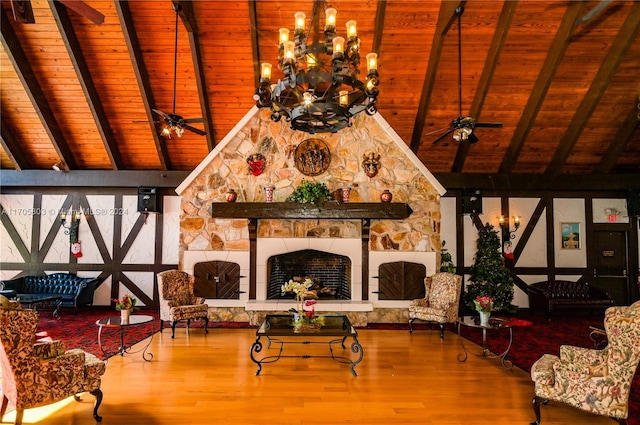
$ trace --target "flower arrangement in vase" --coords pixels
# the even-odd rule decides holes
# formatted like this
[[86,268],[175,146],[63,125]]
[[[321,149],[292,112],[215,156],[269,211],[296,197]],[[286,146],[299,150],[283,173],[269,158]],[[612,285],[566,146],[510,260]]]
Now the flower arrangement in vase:
[[120,299],[112,299],[113,302],[115,302],[116,311],[120,311],[122,323],[129,324],[130,314],[134,311],[137,301],[137,299],[130,296],[130,295],[126,294]]
[[122,297],[122,299],[113,299],[113,300],[116,304],[115,306],[117,311],[126,310],[134,310],[137,302],[137,299],[130,296],[130,295],[127,294]]
[[281,286],[281,291],[283,295],[290,293],[294,293],[296,300],[296,308],[292,308],[288,311],[294,314],[293,324],[296,331],[315,329],[319,329],[324,323],[324,317],[315,315],[315,307],[316,301],[312,299],[306,300],[304,298],[311,294],[309,290],[314,284],[312,280],[307,278],[303,281],[290,280]]
[[490,296],[484,295],[478,295],[474,301],[475,309],[479,312],[480,316],[480,323],[482,326],[486,326],[489,324],[489,320],[491,313],[493,309],[493,300]]

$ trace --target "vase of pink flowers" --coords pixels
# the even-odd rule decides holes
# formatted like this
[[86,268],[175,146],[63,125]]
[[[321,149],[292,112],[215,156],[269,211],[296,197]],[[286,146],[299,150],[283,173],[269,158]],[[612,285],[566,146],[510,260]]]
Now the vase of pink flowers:
[[491,313],[493,309],[493,301],[491,297],[487,296],[478,296],[474,301],[475,308],[479,312],[480,318],[480,326],[489,326],[489,321]]
[[121,317],[121,323],[128,324],[130,320],[130,316],[132,312],[135,308],[137,301],[137,299],[132,297],[128,294],[119,299],[112,299],[115,303],[116,310],[120,311]]

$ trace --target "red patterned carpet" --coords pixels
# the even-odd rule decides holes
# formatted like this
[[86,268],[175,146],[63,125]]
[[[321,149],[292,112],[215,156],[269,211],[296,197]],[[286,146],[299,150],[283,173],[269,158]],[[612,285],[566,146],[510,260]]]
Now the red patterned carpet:
[[[589,337],[590,326],[602,327],[602,316],[584,316],[574,317],[567,315],[555,317],[550,321],[543,317],[514,319],[513,343],[507,358],[520,368],[529,371],[533,363],[545,353],[558,355],[560,345],[572,345],[593,348],[593,343]],[[116,328],[104,328],[102,335],[102,341],[106,354],[101,352],[97,340],[97,320],[116,314],[116,312],[102,309],[80,312],[76,317],[72,312],[62,311],[59,321],[52,317],[50,312],[42,312],[38,330],[45,333],[48,337],[64,341],[67,349],[78,347],[104,358],[108,357],[116,353],[119,345],[119,334]],[[129,327],[126,331],[126,341],[128,345],[142,340],[159,330],[158,312],[142,310],[135,314],[153,315],[156,320],[152,323]],[[629,404],[629,425],[640,425],[640,367],[633,380]],[[490,332],[487,341],[487,347],[493,352],[502,353],[508,345],[508,331],[503,331]],[[482,341],[479,329],[463,328],[461,332],[463,337],[480,345]],[[368,329],[394,329],[408,331],[408,324],[370,324]],[[248,327],[248,323],[210,323],[210,327]],[[427,325],[416,323],[413,330],[425,329]],[[203,323],[196,321],[190,326],[201,327]],[[184,321],[177,326],[186,326]],[[451,325],[448,330],[456,331]],[[165,326],[165,332],[171,332]]]
[[[75,316],[72,311],[63,309],[60,313],[60,319],[55,319],[49,310],[40,312],[40,322],[38,328],[38,337],[64,341],[65,349],[80,348],[101,358],[105,359],[116,353],[120,344],[119,328],[104,328],[101,336],[104,352],[101,351],[98,342],[98,328],[96,321],[111,316],[117,316],[118,312],[111,310],[94,310],[82,311]],[[125,331],[127,345],[136,343],[148,337],[159,330],[158,311],[146,312],[137,312],[135,313],[153,316],[156,321],[140,325],[128,327]]]

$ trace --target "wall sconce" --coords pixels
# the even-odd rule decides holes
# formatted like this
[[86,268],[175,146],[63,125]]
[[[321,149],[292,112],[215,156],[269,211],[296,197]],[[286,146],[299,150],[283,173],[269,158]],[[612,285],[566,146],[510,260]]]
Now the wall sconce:
[[502,229],[503,241],[508,241],[515,238],[515,233],[520,226],[521,222],[521,216],[513,216],[512,218],[514,227],[512,231],[510,228],[510,224],[507,218],[503,214],[499,218],[499,223]]
[[78,243],[78,230],[80,222],[81,214],[83,213],[82,208],[80,211],[76,210],[70,210],[70,212],[65,211],[61,211],[60,216],[60,223],[65,229],[64,233],[70,236],[70,243]]

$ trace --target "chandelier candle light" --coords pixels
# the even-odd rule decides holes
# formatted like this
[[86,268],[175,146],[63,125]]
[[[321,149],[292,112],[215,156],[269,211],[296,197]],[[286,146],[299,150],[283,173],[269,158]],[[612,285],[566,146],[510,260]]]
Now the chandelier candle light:
[[[272,72],[272,64],[267,62],[261,63],[261,72],[260,83],[254,95],[258,107],[271,107],[271,119],[276,123],[284,117],[291,125],[292,129],[310,133],[335,132],[352,125],[351,118],[362,111],[372,116],[377,112],[376,101],[378,94],[378,62],[376,53],[366,54],[367,76],[364,82],[358,79],[360,60],[360,41],[357,35],[356,21],[350,19],[346,24],[346,39],[337,35],[336,27],[337,19],[337,10],[328,7],[325,11],[324,43],[317,36],[311,45],[307,45],[308,32],[305,13],[299,11],[295,15],[295,27],[292,41],[290,38],[290,31],[286,28],[280,28],[278,56],[279,65],[284,77],[275,84],[271,84]],[[315,0],[309,27],[319,19],[318,12],[321,1]]]

